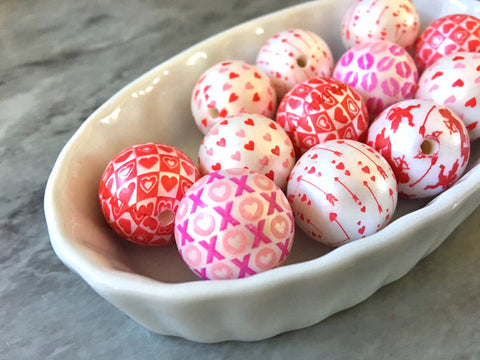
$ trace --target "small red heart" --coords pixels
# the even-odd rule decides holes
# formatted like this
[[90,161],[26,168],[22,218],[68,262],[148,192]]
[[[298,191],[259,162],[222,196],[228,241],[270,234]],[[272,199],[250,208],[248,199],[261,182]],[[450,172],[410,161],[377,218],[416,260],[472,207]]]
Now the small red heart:
[[273,170],[270,170],[269,172],[264,175],[270,179],[270,180],[274,181],[274,174]]
[[431,80],[435,80],[434,79],[443,75],[443,72],[442,71],[438,71],[432,76]]
[[277,129],[276,124],[274,122],[270,122],[269,125],[269,127],[275,130]]
[[207,126],[207,120],[208,119],[204,118],[201,120],[201,124],[205,127]]
[[221,169],[221,164],[217,162],[217,163],[211,166],[212,168],[212,170],[217,171]]
[[329,214],[329,220],[332,222],[336,220],[337,218],[337,213],[332,212],[330,213]]
[[255,144],[254,141],[250,140],[247,144],[244,145],[244,147],[246,150],[253,151],[254,149]]
[[245,124],[250,126],[254,126],[254,122],[253,119],[249,118],[243,122],[245,123]]
[[343,170],[345,167],[343,162],[340,162],[340,163],[336,165],[336,169]]
[[362,226],[359,230],[358,228],[358,232],[363,235],[365,231],[365,226]]
[[234,72],[230,72],[229,74],[229,78],[232,79],[239,77],[239,74]]
[[465,101],[465,106],[468,107],[474,108],[476,105],[477,104],[476,97],[474,97],[470,98],[466,103]]
[[216,142],[216,145],[221,147],[225,147],[226,142],[225,139],[226,138],[222,138]]
[[452,87],[463,87],[464,85],[464,83],[462,79],[457,79],[452,85]]
[[311,174],[315,172],[316,171],[315,167],[312,166],[308,172],[308,174]]
[[256,78],[261,79],[261,75],[256,72],[254,74],[255,79]]
[[163,175],[161,178],[161,182],[164,188],[167,192],[171,191],[176,186],[178,182],[178,178],[174,176]]
[[361,169],[364,173],[369,174],[370,174],[370,170],[368,166],[365,166]]
[[229,98],[229,103],[234,102],[238,99],[238,96],[234,93],[232,93]]
[[364,213],[365,213],[366,209],[366,207],[364,206],[359,210]]
[[260,101],[260,97],[258,93],[256,92],[253,96],[252,100],[253,102],[257,102]]
[[280,152],[279,146],[277,146],[279,145],[275,146],[275,148],[271,149],[271,152],[275,155],[279,156]]
[[294,98],[289,98],[288,101],[288,105],[291,109],[295,109],[299,107],[302,103],[302,101]]

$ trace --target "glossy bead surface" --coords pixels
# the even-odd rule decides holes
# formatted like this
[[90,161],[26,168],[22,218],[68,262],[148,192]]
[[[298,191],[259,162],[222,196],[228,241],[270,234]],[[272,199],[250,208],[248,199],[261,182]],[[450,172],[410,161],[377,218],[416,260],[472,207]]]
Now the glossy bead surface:
[[230,279],[247,277],[279,266],[288,256],[294,240],[294,221],[290,206],[283,192],[269,179],[263,175],[246,169],[227,169],[207,174],[194,184],[187,192],[179,205],[175,220],[175,238],[181,256],[189,268],[203,279]]
[[299,156],[316,144],[335,139],[360,139],[365,135],[368,125],[368,114],[364,100],[352,87],[334,78],[321,77],[310,79],[298,84],[285,95],[278,108],[276,118],[278,124],[283,127],[293,142],[297,156]]
[[199,177],[199,173],[194,163],[184,153],[169,145],[153,143],[146,143],[131,146],[122,151],[109,162],[102,176],[99,188],[99,198],[102,211],[107,222],[119,235],[128,240],[143,245],[162,245],[172,242],[174,238],[173,232],[174,228],[173,220],[180,200],[185,192]]
[[462,174],[468,162],[470,151],[470,144],[467,129],[457,114],[444,106],[428,100],[412,99],[393,105],[382,112],[370,126],[366,142],[380,152],[390,164],[397,179],[399,195],[406,197],[419,198],[435,196],[452,185]]
[[342,20],[341,27],[341,35],[344,45],[349,48],[359,43],[376,39],[383,40],[389,40],[407,49],[411,49],[414,45],[420,32],[419,21],[419,15],[415,6],[410,0],[356,0],[351,4]]
[[274,118],[277,102],[276,93],[269,78],[257,66],[241,60],[232,60],[215,64],[202,74],[194,86],[191,99],[191,110],[196,124],[202,133],[206,134],[212,126],[226,118],[243,112],[260,114],[270,118]]
[[261,48],[257,56],[256,65],[266,73],[270,78],[277,94],[279,100],[295,85],[310,78],[324,76],[330,76],[333,70],[333,57],[330,49],[326,42],[318,35],[310,31],[301,29],[293,29],[280,32],[271,37]]
[[445,56],[426,69],[421,76],[419,80],[415,98],[431,100],[446,106],[458,114],[466,126],[469,133],[470,139],[472,141],[480,138],[480,53],[464,52],[457,53]]
[[475,52],[480,52],[480,20],[472,15],[462,14],[451,14],[437,19],[425,28],[420,37],[416,47],[414,58],[418,69],[421,73],[427,67],[431,65],[443,56],[450,55],[454,53],[462,51]]
[[399,101],[414,97],[415,88],[418,78],[418,73],[414,61],[405,49],[398,45],[386,40],[376,40],[357,44],[342,55],[335,67],[333,76],[351,86],[364,97],[370,117],[374,117],[387,107]]
[[295,154],[292,142],[282,127],[272,120],[262,115],[245,113],[230,117],[215,125],[204,137],[199,149],[199,169],[202,175],[222,169],[235,168],[247,168],[262,174],[274,181],[281,189],[285,189],[289,174],[295,163]]
[[363,143],[351,140],[332,140],[315,146],[310,149],[299,159],[292,172],[287,186],[287,195],[293,209],[296,223],[304,232],[317,241],[332,246],[339,246],[351,241],[373,234],[385,225],[393,215],[397,202],[396,181],[392,170],[386,161],[377,151]]

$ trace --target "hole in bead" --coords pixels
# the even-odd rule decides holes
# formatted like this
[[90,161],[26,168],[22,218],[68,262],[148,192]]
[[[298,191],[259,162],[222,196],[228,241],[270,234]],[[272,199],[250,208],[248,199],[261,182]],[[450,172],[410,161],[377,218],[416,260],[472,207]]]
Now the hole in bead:
[[217,118],[219,116],[219,112],[217,108],[213,107],[211,109],[210,107],[208,111],[210,116],[213,119]]
[[166,226],[171,224],[174,220],[175,214],[172,210],[164,210],[157,217],[159,222],[162,226]]
[[301,68],[303,68],[307,66],[308,60],[307,56],[304,53],[297,58],[297,65]]
[[431,155],[435,154],[438,150],[438,146],[437,142],[432,139],[426,139],[421,143],[420,148],[421,146],[421,151],[426,155]]

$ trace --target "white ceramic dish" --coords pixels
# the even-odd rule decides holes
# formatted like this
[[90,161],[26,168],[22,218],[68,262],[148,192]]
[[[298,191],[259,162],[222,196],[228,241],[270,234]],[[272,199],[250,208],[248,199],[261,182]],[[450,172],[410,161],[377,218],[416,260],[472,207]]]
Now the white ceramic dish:
[[[216,342],[224,340],[259,340],[287,331],[312,325],[337,312],[361,302],[381,287],[403,276],[421,259],[437,247],[480,203],[480,145],[474,144],[468,171],[457,184],[430,202],[401,200],[394,221],[375,235],[343,246],[332,251],[308,239],[298,232],[291,256],[286,264],[276,269],[244,279],[223,281],[201,281],[183,264],[174,245],[160,248],[144,248],[118,239],[104,222],[97,200],[97,190],[100,177],[108,161],[122,149],[132,144],[149,141],[163,142],[176,146],[195,159],[201,137],[192,120],[189,104],[191,90],[198,76],[211,65],[221,60],[239,58],[253,62],[257,50],[270,35],[286,28],[301,27],[317,32],[326,40],[336,58],[344,51],[339,38],[339,24],[346,2],[334,0],[326,0],[306,3],[242,24],[194,46],[155,68],[122,89],[86,120],[62,150],[52,171],[46,189],[44,206],[51,243],[57,255],[67,266],[77,273],[98,293],[145,327],[159,333],[179,336],[202,342]],[[449,13],[464,12],[479,16],[480,4],[475,1],[438,0],[433,7],[430,0],[417,0],[423,28],[435,18]]]

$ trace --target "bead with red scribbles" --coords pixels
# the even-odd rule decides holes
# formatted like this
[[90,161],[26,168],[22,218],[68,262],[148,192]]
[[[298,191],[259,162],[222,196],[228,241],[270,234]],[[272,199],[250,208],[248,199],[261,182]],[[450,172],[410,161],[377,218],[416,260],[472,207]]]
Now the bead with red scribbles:
[[415,198],[423,198],[435,196],[451,186],[463,173],[467,164],[470,153],[470,142],[467,129],[457,114],[445,106],[436,103],[430,100],[411,99],[394,104],[381,113],[370,126],[366,142],[382,154],[391,166],[397,179],[399,195],[404,197]]

